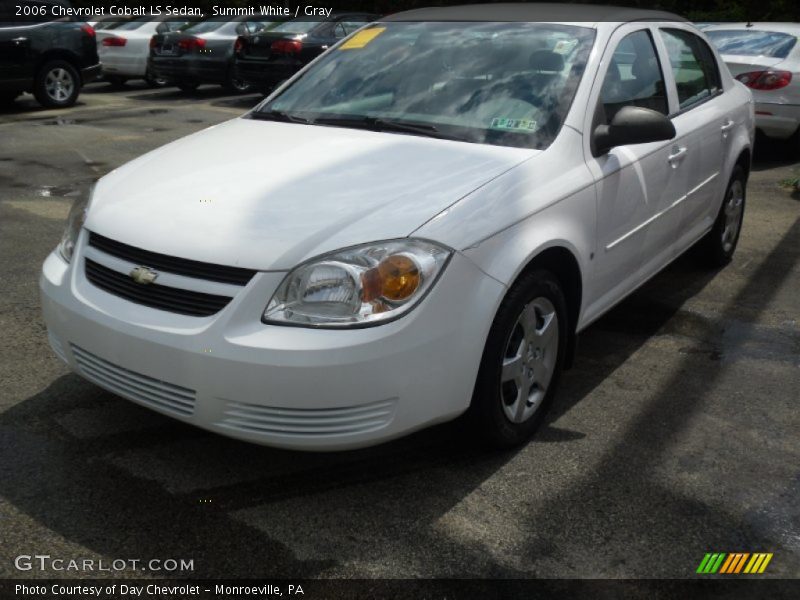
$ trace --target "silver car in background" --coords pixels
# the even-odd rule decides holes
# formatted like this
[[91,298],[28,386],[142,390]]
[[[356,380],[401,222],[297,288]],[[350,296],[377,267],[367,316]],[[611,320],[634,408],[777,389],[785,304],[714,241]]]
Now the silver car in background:
[[756,128],[770,138],[783,139],[792,139],[800,149],[800,42],[800,23],[766,23],[736,23],[720,24],[705,28],[704,32],[716,46],[734,77],[752,90],[755,103]]

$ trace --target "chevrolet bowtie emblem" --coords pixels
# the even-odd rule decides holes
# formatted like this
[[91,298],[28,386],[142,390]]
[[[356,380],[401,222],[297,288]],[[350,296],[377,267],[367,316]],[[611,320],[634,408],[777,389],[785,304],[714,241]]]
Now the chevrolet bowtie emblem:
[[138,284],[147,285],[151,284],[158,278],[158,273],[144,266],[138,266],[129,273],[130,277]]

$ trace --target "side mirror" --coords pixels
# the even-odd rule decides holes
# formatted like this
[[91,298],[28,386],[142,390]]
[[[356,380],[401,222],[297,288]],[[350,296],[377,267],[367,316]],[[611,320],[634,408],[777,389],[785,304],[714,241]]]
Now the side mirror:
[[669,118],[657,111],[641,107],[631,106],[625,106],[619,110],[613,118],[610,125],[598,125],[593,133],[592,146],[596,157],[608,152],[611,148],[622,145],[645,143],[674,139],[676,132],[674,126]]

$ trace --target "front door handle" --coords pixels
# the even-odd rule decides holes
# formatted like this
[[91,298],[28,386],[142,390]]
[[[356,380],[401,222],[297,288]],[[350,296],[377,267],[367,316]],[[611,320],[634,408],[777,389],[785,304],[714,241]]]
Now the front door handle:
[[682,160],[685,156],[687,152],[687,147],[673,147],[671,154],[668,157],[668,161],[674,168],[678,162]]
[[15,45],[20,45],[24,44],[28,42],[28,38],[26,37],[18,37],[11,40]]

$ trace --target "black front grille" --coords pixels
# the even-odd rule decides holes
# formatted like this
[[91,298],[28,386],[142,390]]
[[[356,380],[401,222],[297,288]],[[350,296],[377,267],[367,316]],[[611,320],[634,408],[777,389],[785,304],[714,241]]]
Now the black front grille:
[[193,316],[209,316],[218,312],[230,302],[230,297],[174,288],[158,284],[151,284],[145,285],[137,283],[127,275],[108,268],[86,257],[85,262],[85,273],[88,280],[96,286],[110,293],[136,303],[158,309]]
[[134,247],[105,237],[90,231],[89,238],[89,245],[109,254],[127,261],[154,269],[195,278],[238,285],[246,285],[255,274],[256,270],[219,265],[169,256]]

